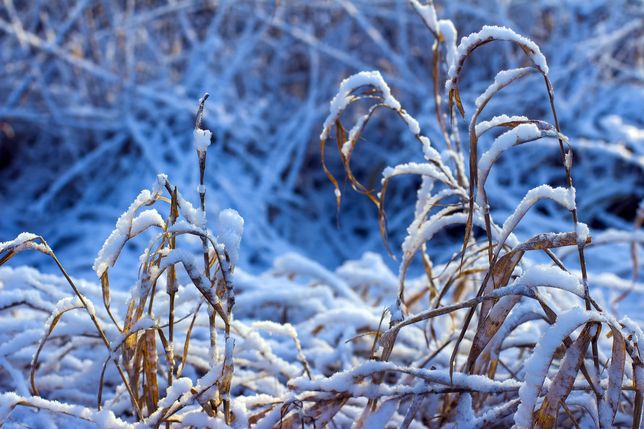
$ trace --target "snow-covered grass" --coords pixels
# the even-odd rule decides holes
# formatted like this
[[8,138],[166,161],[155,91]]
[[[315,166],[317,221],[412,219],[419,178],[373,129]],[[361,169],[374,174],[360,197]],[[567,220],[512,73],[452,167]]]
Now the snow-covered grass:
[[[479,32],[484,25],[505,26],[534,41],[548,61],[564,133],[575,141],[578,199],[587,225],[625,229],[632,221],[635,209],[644,195],[644,161],[644,123],[639,108],[644,102],[640,59],[642,6],[630,0],[505,1],[434,1],[438,14],[434,24],[432,9],[424,8],[427,24],[414,8],[427,3],[384,0],[321,1],[203,2],[185,0],[136,3],[82,1],[72,4],[57,1],[0,3],[0,42],[3,64],[0,89],[0,203],[5,210],[0,222],[3,241],[27,229],[45,235],[67,267],[80,277],[92,279],[91,263],[115,220],[134,199],[142,185],[154,182],[157,172],[166,172],[188,197],[194,197],[199,179],[192,158],[185,155],[193,146],[192,125],[196,98],[210,92],[206,124],[216,138],[210,148],[207,210],[213,214],[231,206],[252,222],[245,234],[255,244],[240,254],[241,264],[258,274],[270,266],[274,256],[295,250],[331,268],[368,250],[384,253],[369,202],[344,191],[341,227],[331,215],[336,201],[320,165],[316,146],[330,101],[342,80],[357,72],[378,70],[391,88],[392,95],[417,119],[424,134],[436,144],[445,138],[434,104],[432,70],[438,70],[440,87],[462,36]],[[531,69],[530,74],[499,93],[485,109],[490,118],[506,112],[541,119],[549,107],[541,86],[533,84],[542,77],[517,45],[509,41],[487,45],[467,60],[459,91],[468,111],[500,69]],[[530,188],[546,182],[556,186],[560,171],[546,147],[557,142],[547,140],[503,158],[487,182],[497,210],[507,216]],[[352,164],[357,177],[375,180],[382,166],[418,160],[412,135],[404,131],[408,125],[379,109],[360,138]],[[518,227],[526,236],[561,225],[562,214],[548,209],[531,213],[532,220]],[[410,212],[398,209],[389,219],[389,234],[395,242],[405,238]],[[132,273],[145,242],[133,242],[124,249],[123,273]],[[452,237],[438,236],[430,250],[434,258],[454,250]],[[391,189],[389,204],[413,207],[414,193]],[[434,62],[432,29],[438,28],[446,41],[437,45],[447,60]],[[41,258],[23,254],[22,261],[46,271],[50,268]],[[127,287],[133,278],[116,270],[111,274]],[[340,166],[339,157],[329,153],[327,160],[331,167]],[[366,112],[357,107],[346,113],[362,117]],[[62,222],[49,222],[53,212]],[[487,139],[482,139],[481,152],[486,151]]]
[[[239,267],[244,249],[259,245],[245,235],[255,219],[243,219],[236,210],[222,209],[209,221],[208,152],[217,133],[204,128],[207,93],[199,102],[193,134],[198,203],[192,204],[166,174],[158,174],[150,190],[143,189],[120,217],[94,261],[97,283],[71,277],[45,238],[27,232],[0,244],[0,389],[0,420],[10,425],[123,428],[172,427],[294,428],[299,427],[411,428],[432,427],[640,427],[644,389],[643,333],[641,316],[622,312],[638,307],[644,287],[639,281],[639,252],[643,239],[644,206],[640,206],[633,230],[596,232],[581,221],[586,219],[573,182],[575,141],[565,137],[558,121],[557,102],[550,77],[555,72],[536,43],[508,28],[488,26],[462,39],[457,47],[455,27],[449,20],[439,20],[434,5],[410,2],[435,40],[434,54],[448,75],[434,67],[434,106],[439,133],[432,140],[411,111],[393,95],[399,82],[389,83],[379,71],[360,72],[344,78],[322,124],[321,143],[323,170],[334,186],[338,206],[344,200],[337,175],[344,173],[347,182],[371,204],[382,238],[399,268],[393,271],[378,253],[358,255],[335,270],[298,253],[287,253],[258,275]],[[530,67],[502,71],[472,104],[461,98],[468,63],[481,46],[507,40],[519,45],[541,79],[526,91],[542,94],[549,109],[543,117],[518,116],[508,111],[487,121],[478,119],[487,105],[505,90],[521,84]],[[407,160],[382,169],[379,190],[359,179],[356,163],[369,164],[355,149],[375,110],[386,107],[423,161]],[[494,205],[504,197],[488,181],[502,159],[521,160],[520,154],[544,139],[557,144],[540,147],[559,159],[554,183],[539,183],[523,193],[499,223]],[[386,205],[387,188],[401,176],[419,177],[412,218],[398,252],[387,235],[396,211]],[[547,199],[550,210],[570,219],[527,239],[518,230]],[[630,247],[630,273],[614,267],[594,266],[588,253],[613,251],[626,242]],[[32,268],[6,265],[16,254],[35,250],[60,270],[60,275],[46,275]],[[136,267],[136,282],[128,292],[113,285],[112,271],[121,263]],[[452,238],[457,252],[436,259],[431,248],[441,234]],[[348,133],[342,124],[355,103],[371,102],[366,114],[359,115]],[[480,136],[504,128],[486,151],[478,151]],[[144,250],[136,262],[124,248],[145,238]],[[470,115],[467,144],[460,141],[460,117]],[[336,173],[324,158],[333,146],[341,162]],[[26,44],[38,42],[19,29]]]

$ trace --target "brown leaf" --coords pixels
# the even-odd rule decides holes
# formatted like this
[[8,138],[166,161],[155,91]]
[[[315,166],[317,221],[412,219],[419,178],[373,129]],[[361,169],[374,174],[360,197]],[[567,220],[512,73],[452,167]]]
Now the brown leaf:
[[556,423],[556,418],[560,404],[565,401],[573,386],[577,374],[583,361],[585,354],[591,339],[590,330],[596,324],[587,324],[572,345],[567,351],[559,370],[554,378],[539,410],[536,414],[534,422],[536,428],[550,429],[555,427]]

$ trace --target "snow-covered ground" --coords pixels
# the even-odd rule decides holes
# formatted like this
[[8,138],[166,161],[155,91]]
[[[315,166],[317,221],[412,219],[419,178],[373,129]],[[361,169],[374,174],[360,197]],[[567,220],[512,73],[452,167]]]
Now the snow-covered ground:
[[52,3],[6,2],[0,10],[0,42],[3,58],[0,115],[0,328],[0,419],[9,427],[134,426],[289,427],[438,427],[539,426],[632,427],[644,393],[642,256],[644,209],[644,5],[637,1],[471,2],[371,1],[174,3],[154,4],[80,2],[59,7]]

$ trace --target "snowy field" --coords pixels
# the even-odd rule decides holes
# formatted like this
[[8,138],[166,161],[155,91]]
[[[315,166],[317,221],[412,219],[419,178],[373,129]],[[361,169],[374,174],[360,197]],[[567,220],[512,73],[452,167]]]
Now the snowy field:
[[105,428],[440,428],[539,427],[640,428],[644,398],[644,229],[644,5],[640,0],[492,1],[362,0],[310,1],[5,1],[0,7],[0,392],[0,428],[100,427]]

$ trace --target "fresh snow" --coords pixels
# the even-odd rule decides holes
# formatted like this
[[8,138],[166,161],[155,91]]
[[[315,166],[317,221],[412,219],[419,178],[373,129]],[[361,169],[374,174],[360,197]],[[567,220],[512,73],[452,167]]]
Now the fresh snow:
[[491,119],[487,121],[482,121],[475,125],[475,132],[478,138],[479,137],[486,132],[495,127],[501,124],[506,123],[513,122],[528,121],[528,117],[515,115],[510,116],[503,114],[504,115],[495,116]]
[[133,226],[136,221],[138,233],[154,224],[152,222],[160,220],[150,211],[143,212],[139,220],[134,219],[139,208],[154,201],[160,190],[153,192],[147,189],[140,192],[136,198],[131,204],[127,211],[122,214],[117,220],[115,228],[105,242],[94,262],[93,267],[99,279],[109,267],[113,266],[127,240],[135,235]]
[[590,234],[588,226],[584,223],[581,222],[577,222],[576,227],[577,242],[579,246],[584,246],[586,241]]
[[456,55],[456,45],[457,31],[452,21],[450,20],[439,20],[438,23],[440,34],[443,36],[446,49],[446,56],[447,68],[449,69],[454,63]]
[[527,47],[529,50],[528,54],[535,66],[546,76],[549,71],[545,57],[537,45],[531,40],[526,37],[520,35],[507,27],[493,26],[486,25],[479,31],[462,38],[457,48],[456,57],[455,61],[448,70],[448,79],[446,83],[446,90],[451,90],[456,81],[459,65],[461,65],[467,55],[474,46],[488,40],[494,40],[511,41]]
[[244,220],[235,209],[225,209],[220,212],[218,216],[217,229],[217,241],[222,244],[223,244],[230,258],[230,262],[233,266],[237,264],[239,257],[239,252],[242,235],[244,227]]
[[504,87],[516,80],[528,75],[533,69],[529,67],[522,68],[507,70],[503,70],[497,73],[493,83],[475,100],[475,106],[480,109],[484,103],[488,102],[490,98]]
[[514,416],[515,425],[519,429],[527,429],[532,427],[534,407],[542,385],[556,349],[562,344],[563,340],[582,324],[588,321],[604,322],[604,318],[596,312],[591,312],[576,308],[559,315],[556,323],[545,330],[532,353],[525,363],[525,378],[524,383],[519,390],[520,404],[518,409]]
[[212,139],[212,135],[211,131],[198,128],[194,130],[194,143],[195,149],[199,152],[205,152],[210,145]]
[[576,206],[575,197],[575,188],[565,188],[561,187],[553,188],[548,185],[542,185],[528,191],[524,198],[517,206],[513,214],[507,218],[502,227],[500,234],[499,244],[496,253],[500,252],[502,246],[516,226],[529,210],[540,200],[547,199],[554,201],[566,209],[570,211],[574,210]]
[[410,2],[416,11],[421,17],[425,25],[435,34],[439,34],[439,24],[434,6],[432,0],[430,0],[428,4],[423,4],[418,0],[410,0]]
[[373,86],[381,92],[382,101],[383,105],[395,110],[399,110],[402,106],[392,95],[389,87],[384,80],[379,71],[362,71],[347,78],[341,82],[339,90],[335,97],[330,101],[330,111],[324,123],[322,132],[320,136],[320,140],[325,140],[327,139],[336,119],[356,97],[350,94],[356,89],[365,86]]
[[498,160],[502,153],[519,143],[537,139],[541,137],[542,133],[535,124],[521,124],[507,131],[495,139],[491,147],[483,154],[478,162],[478,174],[479,192],[477,198],[477,202],[481,203],[481,190],[492,164]]
[[[281,5],[274,17],[259,9],[244,17],[245,8],[214,8],[205,14],[214,22],[244,16],[226,35],[204,32],[199,19],[182,20],[182,48],[148,55],[146,46],[167,46],[162,36],[185,8],[178,6],[168,14],[153,6],[114,12],[130,18],[147,37],[126,37],[136,55],[138,79],[114,87],[110,61],[95,64],[67,54],[82,37],[46,37],[30,8],[10,8],[3,42],[9,64],[24,64],[43,44],[60,73],[11,92],[2,130],[9,140],[26,137],[30,145],[10,154],[0,240],[0,294],[0,368],[3,372],[0,417],[5,426],[142,428],[161,426],[166,410],[178,426],[245,429],[303,425],[420,428],[443,409],[446,390],[454,408],[443,423],[447,427],[533,426],[534,413],[561,365],[562,343],[591,321],[603,324],[597,343],[601,370],[595,372],[589,348],[586,367],[600,390],[599,401],[579,374],[566,401],[581,428],[630,425],[634,392],[620,386],[644,390],[644,369],[630,364],[644,353],[639,301],[644,295],[640,264],[644,232],[632,212],[644,216],[637,174],[643,169],[642,132],[630,106],[637,105],[639,76],[631,63],[637,20],[618,6],[593,5],[597,26],[581,22],[570,30],[554,26],[544,39],[538,26],[523,26],[542,41],[553,62],[556,115],[571,141],[555,128],[543,77],[549,72],[545,57],[533,41],[506,28],[488,26],[457,41],[457,31],[450,19],[439,19],[432,0],[409,0],[393,7],[340,0],[316,8],[315,20],[295,14],[291,4]],[[144,353],[158,366],[159,401],[154,405],[141,400],[145,421],[135,422],[130,398],[115,366],[132,371],[130,354]],[[344,146],[327,145],[328,166],[342,187],[331,194],[314,149],[305,144],[324,118],[321,140],[329,139],[337,120],[351,125]],[[474,57],[459,93],[465,107],[476,107],[467,137],[460,116],[447,111],[443,89],[456,89],[465,60],[474,47],[496,39],[515,44],[491,44]],[[389,192],[386,207],[359,202],[340,172],[348,166],[378,199],[388,179],[413,174]],[[211,122],[222,144],[212,147],[214,133],[188,121],[196,92],[211,88]],[[100,279],[118,261],[120,269],[110,272],[110,309],[105,309],[102,285],[82,280],[84,260],[107,237],[92,266]],[[69,151],[70,165],[57,165],[50,148],[89,138],[93,145]],[[499,137],[479,142],[478,172],[467,169],[468,144],[490,131]],[[471,372],[462,370],[479,328],[487,335]],[[234,420],[225,425],[221,405],[213,418],[206,413],[210,399],[229,401]],[[88,72],[97,92],[115,95],[82,106]],[[158,170],[172,175],[158,174],[151,188],[129,201],[131,188]],[[477,291],[488,273],[494,280],[510,259],[507,283]],[[350,159],[364,128],[379,141]],[[72,10],[47,15],[54,27],[70,12],[70,22],[85,12],[84,3]],[[474,315],[457,350],[452,373],[449,358],[469,310]],[[492,12],[480,9],[476,17],[490,22],[513,11],[503,4]],[[438,13],[460,17],[470,4],[441,4]],[[56,271],[58,261],[72,278],[16,265],[35,263]],[[490,118],[478,119],[487,100],[511,83],[490,108]],[[111,46],[111,23],[102,21],[100,45]],[[179,219],[168,221],[171,196],[177,188]],[[387,256],[377,228],[380,219],[385,226],[392,257]],[[96,408],[99,378],[105,362],[102,410]],[[431,72],[434,48],[440,72],[435,95]],[[174,340],[166,345],[171,302],[174,306]],[[526,16],[542,16],[542,3],[526,3]],[[548,6],[557,17],[566,7],[585,15],[584,6]],[[198,64],[205,48],[216,50],[212,64]],[[14,66],[5,79],[11,89],[22,68]],[[582,311],[587,293],[602,310]],[[202,182],[194,152],[209,165]],[[182,360],[187,330],[193,322],[188,357]],[[605,62],[618,49],[623,68]],[[542,199],[554,200],[554,210],[538,211]],[[592,244],[588,225],[569,219],[577,207],[579,218],[593,226]],[[154,335],[156,350],[144,349],[145,335]],[[470,202],[469,183],[477,175],[476,199]],[[474,230],[464,244],[462,231],[471,219]],[[172,387],[167,378],[170,359],[176,359]],[[557,316],[552,326],[544,320],[548,306]],[[620,216],[614,215],[615,201],[626,201]],[[499,71],[487,89],[484,81],[505,66],[519,68]],[[382,106],[393,114],[369,119]],[[587,252],[584,274],[576,256]],[[100,339],[93,321],[103,328],[107,344]],[[333,205],[348,191],[342,211]],[[61,219],[57,223],[31,225],[43,219]],[[73,104],[56,103],[71,92]],[[43,110],[42,99],[61,108]],[[535,70],[540,79],[520,79]],[[211,258],[212,267],[204,268],[204,253]],[[574,164],[574,186],[566,180]],[[623,375],[618,354],[626,354]],[[551,244],[557,257],[542,251]],[[205,207],[197,201],[209,191]],[[29,377],[38,350],[38,366]],[[336,96],[326,105],[344,75]],[[144,375],[135,389],[150,381]],[[562,169],[559,142],[564,142]]]

